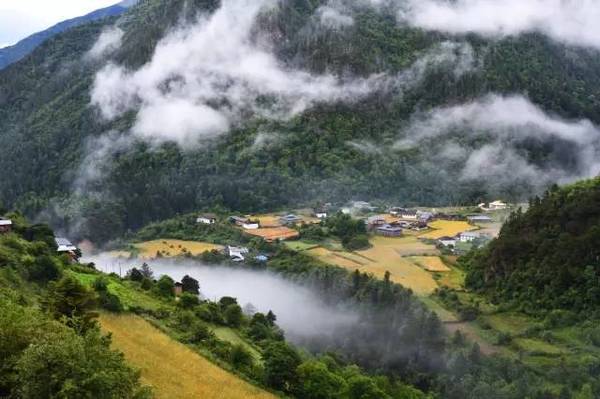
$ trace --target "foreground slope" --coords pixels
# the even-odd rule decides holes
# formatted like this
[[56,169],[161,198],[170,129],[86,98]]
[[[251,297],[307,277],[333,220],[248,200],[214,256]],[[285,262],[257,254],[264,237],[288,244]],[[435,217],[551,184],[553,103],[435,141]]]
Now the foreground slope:
[[118,315],[105,313],[100,316],[100,322],[103,330],[111,333],[114,346],[123,352],[127,361],[141,370],[142,382],[152,386],[156,398],[204,398],[208,399],[227,398],[235,399],[250,398],[275,398],[275,396],[245,382],[238,377],[218,367],[184,345],[173,340],[140,317],[133,315]]

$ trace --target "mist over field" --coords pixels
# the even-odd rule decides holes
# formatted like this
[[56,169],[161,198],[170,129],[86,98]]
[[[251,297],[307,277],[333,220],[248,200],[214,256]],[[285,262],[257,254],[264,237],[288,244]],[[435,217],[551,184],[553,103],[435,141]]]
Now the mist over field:
[[[201,295],[210,301],[217,301],[224,296],[236,297],[240,306],[251,304],[260,312],[266,313],[271,309],[277,317],[277,323],[285,332],[287,337],[292,340],[304,340],[333,335],[339,330],[348,328],[358,322],[358,315],[352,311],[331,306],[319,299],[319,295],[312,290],[293,283],[267,271],[234,268],[221,266],[208,266],[196,261],[160,259],[144,261],[154,270],[154,277],[158,278],[162,275],[167,275],[179,282],[187,274],[199,281]],[[118,259],[102,255],[88,258],[84,261],[94,262],[98,269],[107,273],[125,273],[132,268],[141,266],[142,261]]]

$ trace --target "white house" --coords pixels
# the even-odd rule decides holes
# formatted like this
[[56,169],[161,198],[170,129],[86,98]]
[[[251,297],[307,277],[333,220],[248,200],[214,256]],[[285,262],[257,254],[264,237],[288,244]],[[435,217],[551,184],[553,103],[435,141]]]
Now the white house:
[[471,242],[475,240],[476,239],[480,238],[481,234],[477,232],[474,232],[469,231],[461,233],[458,237],[459,241],[462,242]]
[[245,247],[226,246],[226,253],[233,261],[237,262],[241,262],[245,260],[245,255],[249,253],[249,249]]
[[485,211],[490,211],[503,210],[508,208],[508,204],[500,200],[495,200],[497,201],[490,202],[486,207],[486,203],[482,203],[478,205],[479,208]]
[[439,244],[445,247],[455,247],[456,243],[456,239],[451,237],[446,237],[448,236],[444,237],[440,237],[437,241],[438,243]]
[[72,244],[68,239],[64,238],[55,238],[55,242],[57,246],[57,252],[73,252],[77,251],[77,247]]
[[197,218],[196,222],[202,224],[212,224],[216,223],[217,217],[216,215],[211,213],[212,214],[205,214],[201,215]]
[[315,217],[319,219],[323,219],[327,218],[328,214],[326,210],[324,209],[315,209],[313,213]]
[[12,227],[12,221],[8,219],[0,218],[0,234],[3,233],[8,233],[11,231]]
[[402,210],[400,214],[400,216],[402,219],[411,220],[417,220],[418,214],[417,216],[417,212],[410,210]]
[[248,230],[250,230],[259,229],[260,225],[258,221],[249,221],[247,222],[242,224],[242,228]]

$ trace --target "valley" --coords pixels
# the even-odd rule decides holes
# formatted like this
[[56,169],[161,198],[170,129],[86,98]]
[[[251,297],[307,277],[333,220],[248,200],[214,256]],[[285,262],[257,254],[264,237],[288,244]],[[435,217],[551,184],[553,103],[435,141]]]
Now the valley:
[[0,10],[0,399],[288,398],[293,399],[600,399],[600,29],[600,0],[172,0],[80,1],[4,0]]

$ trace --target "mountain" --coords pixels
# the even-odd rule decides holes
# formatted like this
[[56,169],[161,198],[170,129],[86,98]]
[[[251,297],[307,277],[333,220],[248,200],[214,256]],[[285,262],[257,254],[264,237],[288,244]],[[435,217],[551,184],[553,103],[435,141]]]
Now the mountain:
[[[245,212],[362,198],[402,205],[440,205],[476,203],[496,196],[519,201],[559,180],[572,180],[593,173],[594,151],[598,146],[600,115],[600,59],[596,50],[566,46],[536,32],[491,39],[474,35],[451,35],[403,25],[390,10],[355,5],[333,20],[328,1],[285,0],[276,9],[259,9],[264,2],[200,0],[144,0],[121,16],[79,25],[44,42],[28,56],[0,72],[0,140],[0,170],[11,171],[0,178],[0,204],[20,209],[30,216],[49,220],[72,235],[103,241],[163,218],[214,206]],[[90,62],[89,51],[103,34],[117,29],[115,49]]]
[[0,71],[9,65],[18,61],[29,54],[42,43],[60,33],[68,30],[74,27],[93,21],[99,20],[108,17],[120,15],[128,9],[134,3],[130,2],[124,2],[108,7],[97,10],[83,16],[67,20],[59,23],[46,30],[36,33],[20,41],[14,45],[0,49]]
[[564,309],[588,315],[597,311],[600,300],[600,229],[600,177],[560,188],[554,187],[542,196],[532,199],[527,211],[514,213],[504,225],[500,234],[488,247],[474,254],[466,261],[469,271],[466,281],[469,287],[483,291],[496,300],[510,303],[534,314],[555,309]]

